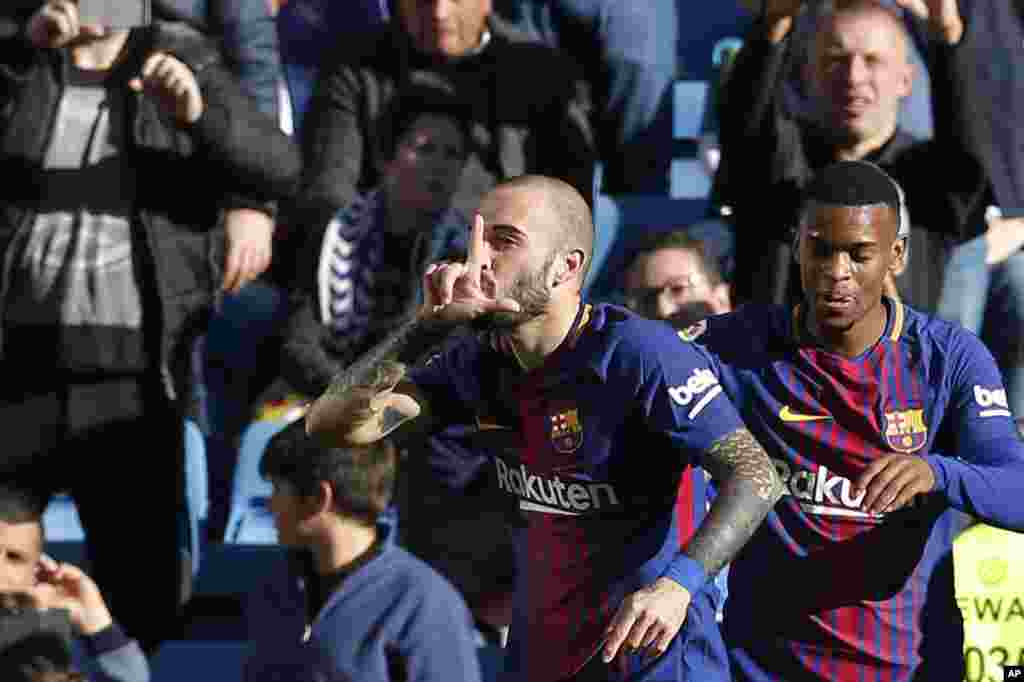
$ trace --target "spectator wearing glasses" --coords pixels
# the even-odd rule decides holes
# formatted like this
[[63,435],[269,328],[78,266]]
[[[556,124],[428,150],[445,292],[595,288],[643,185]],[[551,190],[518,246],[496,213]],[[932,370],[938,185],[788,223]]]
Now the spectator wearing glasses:
[[643,316],[658,319],[673,320],[683,326],[692,324],[709,315],[731,312],[732,307],[730,286],[724,279],[718,262],[709,255],[705,242],[695,239],[684,229],[654,235],[639,249],[623,278],[624,301],[627,307]]

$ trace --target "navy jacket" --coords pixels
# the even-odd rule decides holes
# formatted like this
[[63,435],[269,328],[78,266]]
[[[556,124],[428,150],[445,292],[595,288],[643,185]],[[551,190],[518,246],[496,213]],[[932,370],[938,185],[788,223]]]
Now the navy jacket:
[[245,664],[244,682],[269,682],[274,680],[332,682],[389,682],[398,678],[412,682],[480,682],[480,673],[471,615],[454,588],[428,566],[394,544],[385,542],[380,554],[355,570],[333,593],[311,624],[307,624],[307,585],[296,560],[283,558],[261,588],[249,596],[246,612],[251,653]]

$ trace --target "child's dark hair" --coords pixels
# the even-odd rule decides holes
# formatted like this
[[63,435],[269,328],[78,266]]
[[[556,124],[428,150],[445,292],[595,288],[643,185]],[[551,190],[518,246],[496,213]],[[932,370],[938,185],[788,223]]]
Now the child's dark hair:
[[387,440],[364,447],[338,448],[323,447],[305,433],[305,420],[301,419],[291,424],[272,438],[260,462],[260,473],[264,478],[284,481],[291,485],[297,494],[304,496],[316,495],[320,482],[328,482],[333,489],[338,513],[372,526],[391,501],[395,477],[396,457],[394,448]]

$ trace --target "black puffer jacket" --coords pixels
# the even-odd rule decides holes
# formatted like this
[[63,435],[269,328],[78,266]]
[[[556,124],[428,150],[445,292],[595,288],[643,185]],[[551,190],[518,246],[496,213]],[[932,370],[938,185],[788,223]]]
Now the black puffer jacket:
[[[157,24],[133,31],[125,48],[128,56],[122,72],[136,75],[145,57],[155,51],[168,52],[187,64],[195,73],[205,101],[204,113],[196,123],[184,129],[162,113],[153,99],[131,92],[129,113],[132,129],[131,161],[137,172],[135,251],[142,266],[145,303],[144,320],[147,343],[158,363],[169,397],[187,397],[190,340],[202,329],[220,283],[225,248],[221,217],[223,209],[239,207],[267,208],[274,201],[290,197],[302,163],[298,149],[241,91],[231,76],[220,65],[215,47],[183,24]],[[0,21],[0,199],[0,319],[9,284],[15,235],[31,227],[42,184],[39,180],[67,70],[67,50],[38,50],[24,40],[23,17],[9,12]]]

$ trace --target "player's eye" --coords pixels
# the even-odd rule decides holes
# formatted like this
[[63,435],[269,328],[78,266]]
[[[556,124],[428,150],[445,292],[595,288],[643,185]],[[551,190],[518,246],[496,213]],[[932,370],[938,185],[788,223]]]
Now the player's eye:
[[868,249],[855,249],[852,255],[853,259],[858,262],[863,263],[870,261],[873,255],[873,253]]

